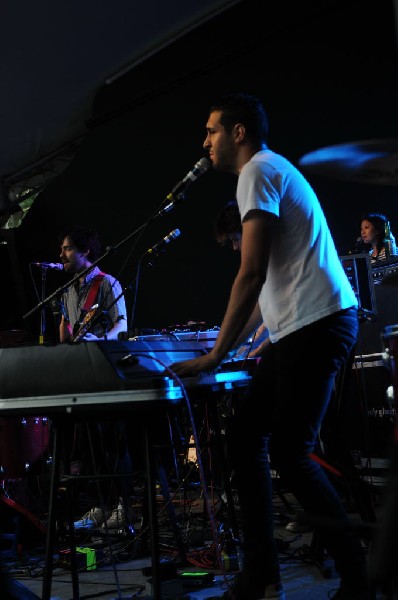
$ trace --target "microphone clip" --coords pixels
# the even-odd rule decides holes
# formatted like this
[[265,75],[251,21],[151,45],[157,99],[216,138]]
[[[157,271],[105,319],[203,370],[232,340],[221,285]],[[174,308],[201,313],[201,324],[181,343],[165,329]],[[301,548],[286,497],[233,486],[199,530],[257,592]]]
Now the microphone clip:
[[[158,215],[163,215],[174,207],[175,204],[184,199],[184,195],[187,188],[200,176],[210,168],[211,164],[210,160],[206,157],[202,157],[187,174],[182,180],[175,185],[170,193],[166,197],[161,205],[161,209]],[[168,202],[167,206],[163,206],[165,202]]]
[[156,244],[147,250],[144,256],[149,256],[151,257],[147,264],[152,265],[153,257],[158,257],[162,253],[163,253],[170,242],[178,238],[181,234],[180,229],[175,229],[172,231]]
[[[166,198],[162,203],[160,211],[159,211],[157,216],[162,216],[167,213],[171,210],[178,204],[184,200],[185,200],[185,192],[181,192],[176,195],[169,194]],[[167,202],[169,203],[165,205],[166,201]]]

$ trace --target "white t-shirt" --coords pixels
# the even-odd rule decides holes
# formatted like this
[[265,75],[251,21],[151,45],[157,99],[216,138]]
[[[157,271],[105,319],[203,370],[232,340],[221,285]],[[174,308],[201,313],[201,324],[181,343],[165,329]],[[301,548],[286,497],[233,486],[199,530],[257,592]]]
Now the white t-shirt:
[[358,305],[357,299],[341,263],[321,206],[313,190],[302,174],[286,159],[267,149],[256,153],[243,168],[238,179],[237,190],[237,200],[242,220],[251,209],[259,209],[275,214],[278,218],[270,252],[267,276],[259,297],[259,302],[264,322],[268,328],[271,341],[275,342],[287,335],[303,327],[342,309]]

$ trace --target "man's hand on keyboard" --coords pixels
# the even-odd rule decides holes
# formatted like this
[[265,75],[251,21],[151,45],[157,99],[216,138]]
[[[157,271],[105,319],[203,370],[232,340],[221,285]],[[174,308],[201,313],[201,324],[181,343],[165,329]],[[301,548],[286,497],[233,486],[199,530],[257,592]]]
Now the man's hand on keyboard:
[[209,354],[190,360],[177,362],[170,365],[169,368],[176,373],[179,377],[187,377],[196,375],[204,371],[212,371],[217,368],[219,362]]

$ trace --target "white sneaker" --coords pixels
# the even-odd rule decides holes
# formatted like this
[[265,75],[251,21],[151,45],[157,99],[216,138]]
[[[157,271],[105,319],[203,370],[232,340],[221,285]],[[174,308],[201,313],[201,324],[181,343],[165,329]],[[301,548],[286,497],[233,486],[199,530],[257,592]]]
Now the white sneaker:
[[119,504],[112,512],[106,521],[102,523],[102,528],[104,529],[106,528],[110,530],[115,530],[124,529],[126,525],[126,518],[125,511],[122,504]]
[[294,521],[290,521],[286,526],[286,530],[291,532],[294,533],[303,533],[312,531],[312,527],[307,524],[303,522]]
[[74,523],[74,529],[84,528],[89,529],[98,528],[111,516],[111,511],[105,509],[105,513],[100,507],[94,507],[87,512],[82,518]]

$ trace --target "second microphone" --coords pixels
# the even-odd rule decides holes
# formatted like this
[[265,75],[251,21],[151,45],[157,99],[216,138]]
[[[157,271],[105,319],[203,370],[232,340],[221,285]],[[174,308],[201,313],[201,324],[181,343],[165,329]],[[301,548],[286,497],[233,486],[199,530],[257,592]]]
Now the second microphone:
[[179,229],[174,229],[159,242],[152,247],[147,250],[146,253],[149,254],[158,254],[163,251],[164,251],[166,247],[169,243],[175,239],[177,239],[181,234],[181,233]]

